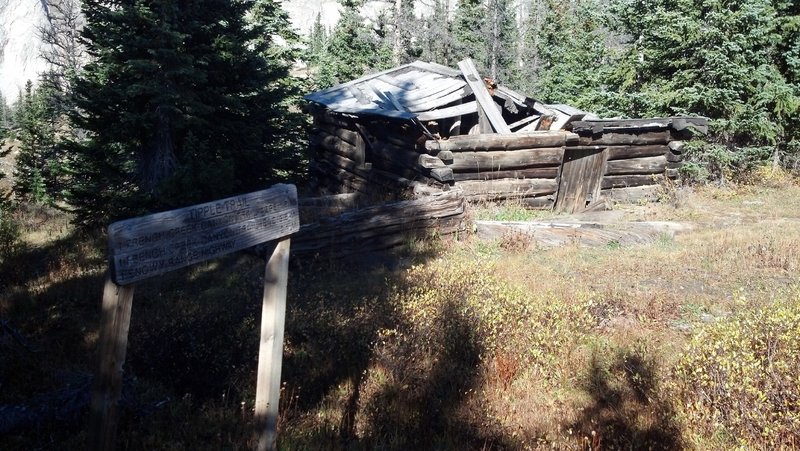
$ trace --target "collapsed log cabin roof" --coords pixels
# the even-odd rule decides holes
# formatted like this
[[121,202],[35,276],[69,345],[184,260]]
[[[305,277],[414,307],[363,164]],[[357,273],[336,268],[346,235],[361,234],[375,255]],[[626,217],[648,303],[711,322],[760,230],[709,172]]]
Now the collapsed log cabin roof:
[[[459,63],[460,71],[439,64],[417,61],[357,79],[306,95],[306,100],[323,105],[333,112],[358,116],[365,115],[380,116],[396,119],[430,121],[477,113],[489,100],[503,105],[499,115],[496,107],[486,108],[493,131],[503,133],[544,129],[556,130],[575,120],[597,118],[593,114],[582,111],[567,105],[546,105],[503,86],[494,85],[492,80],[481,78],[471,61],[466,60]],[[544,118],[553,122],[543,129],[540,122]]]

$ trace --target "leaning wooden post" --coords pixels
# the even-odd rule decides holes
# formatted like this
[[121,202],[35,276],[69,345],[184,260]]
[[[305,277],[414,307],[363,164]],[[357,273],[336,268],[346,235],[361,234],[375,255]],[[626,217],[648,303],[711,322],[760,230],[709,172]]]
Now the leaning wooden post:
[[113,223],[109,227],[109,275],[104,289],[98,372],[95,378],[91,404],[90,441],[93,451],[113,450],[133,297],[133,283],[174,270],[277,239],[273,254],[267,265],[263,305],[263,313],[258,375],[256,421],[265,425],[258,443],[265,443],[264,448],[275,445],[277,412],[280,386],[280,373],[288,271],[289,235],[299,230],[297,191],[294,185],[276,185],[268,189],[243,195]]
[[277,242],[266,265],[262,311],[260,344],[259,351],[255,411],[255,420],[257,439],[257,447],[259,451],[276,451],[277,428],[280,388],[287,287],[290,240],[287,238]]

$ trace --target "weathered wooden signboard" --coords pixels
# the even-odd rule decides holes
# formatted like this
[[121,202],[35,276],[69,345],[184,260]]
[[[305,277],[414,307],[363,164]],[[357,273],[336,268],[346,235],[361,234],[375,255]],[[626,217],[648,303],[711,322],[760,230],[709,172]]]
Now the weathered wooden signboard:
[[299,229],[297,192],[293,185],[276,185],[265,190],[184,208],[116,222],[109,226],[109,274],[103,294],[103,313],[99,346],[100,363],[92,395],[91,437],[94,450],[113,449],[117,415],[117,405],[121,389],[133,293],[132,283],[270,241],[275,245],[266,267],[255,408],[258,449],[275,449],[276,427],[279,396],[288,261],[290,241],[288,237]]

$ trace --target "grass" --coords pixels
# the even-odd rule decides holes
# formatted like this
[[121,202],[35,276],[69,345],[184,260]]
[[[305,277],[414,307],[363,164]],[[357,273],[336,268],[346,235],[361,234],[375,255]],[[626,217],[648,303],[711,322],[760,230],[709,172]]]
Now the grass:
[[[471,239],[412,244],[399,269],[324,261],[293,261],[290,273],[279,440],[280,450],[457,449],[649,449],[792,448],[800,439],[800,428],[793,418],[800,409],[794,375],[794,341],[787,341],[800,308],[800,187],[773,175],[769,183],[680,192],[680,201],[634,207],[617,206],[628,220],[675,220],[693,222],[694,230],[647,245],[544,248],[528,243],[525,235],[489,243]],[[137,285],[126,368],[127,380],[119,434],[120,449],[248,449],[254,396],[263,260],[243,253],[177,272]],[[50,395],[93,371],[104,261],[102,240],[75,234],[60,213],[31,208],[18,214],[25,242],[1,263],[0,317],[22,335],[30,350],[0,333],[0,406],[29,404],[40,395]],[[0,437],[0,449],[82,448],[85,443],[86,408],[72,415],[14,429]],[[741,360],[751,365],[735,370],[754,383],[741,391],[725,391],[725,385],[705,385],[688,368],[724,369]],[[775,343],[772,364],[759,361],[761,324],[766,342]],[[490,219],[527,219],[508,211]],[[768,373],[777,386],[760,382],[759,375]],[[731,414],[752,407],[760,416]],[[786,405],[778,410],[767,401],[774,398]],[[726,354],[707,353],[718,343]],[[743,326],[755,332],[736,336]]]

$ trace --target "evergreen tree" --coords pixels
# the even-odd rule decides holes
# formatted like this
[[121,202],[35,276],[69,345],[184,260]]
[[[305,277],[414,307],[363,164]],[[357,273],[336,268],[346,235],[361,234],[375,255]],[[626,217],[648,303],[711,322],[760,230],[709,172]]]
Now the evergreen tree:
[[603,108],[596,99],[601,88],[601,77],[608,51],[606,47],[607,31],[602,27],[605,17],[602,3],[597,0],[571,0],[565,1],[541,0],[538,14],[528,16],[530,23],[526,37],[527,44],[534,52],[535,61],[528,63],[532,68],[529,87],[534,96],[546,102],[557,103],[565,103],[592,111]]
[[485,24],[487,39],[486,60],[484,64],[488,69],[489,76],[506,84],[511,81],[514,85],[519,78],[518,69],[515,64],[516,58],[517,43],[519,36],[515,13],[512,0],[489,0],[487,6],[487,19]]
[[326,51],[328,42],[328,33],[321,21],[321,14],[318,13],[309,35],[307,50],[305,54],[306,61],[313,65],[319,65]]
[[744,2],[724,0],[630,0],[618,2],[616,9],[621,33],[632,36],[633,40],[609,81],[618,93],[618,106],[631,116],[650,116],[696,114],[713,118],[711,144],[703,150],[704,157],[719,169],[731,164],[763,160],[770,157],[790,139],[785,125],[798,113],[800,105],[797,89],[787,78],[789,64],[782,71],[779,64],[783,41],[780,34],[783,21],[772,0],[755,0]]
[[26,84],[25,90],[16,108],[15,119],[17,126],[17,137],[20,143],[20,148],[15,167],[13,191],[17,198],[38,203],[49,203],[60,198],[60,193],[64,186],[63,179],[65,174],[63,149],[56,143],[58,111],[53,102],[54,94],[49,86],[42,86],[34,91],[32,82],[29,80]]
[[486,9],[480,0],[459,0],[455,12],[452,27],[452,32],[454,43],[454,50],[455,62],[467,58],[472,58],[479,72],[488,73],[487,61],[488,57],[487,50],[489,46],[487,32]]
[[268,21],[276,11],[272,2],[258,2],[255,11],[253,2],[209,0],[84,0],[83,9],[87,25],[82,34],[91,59],[75,82],[77,109],[72,118],[76,126],[89,132],[87,140],[73,142],[71,167],[74,180],[69,200],[75,209],[78,224],[92,225],[157,209],[170,208],[261,188],[279,178],[281,168],[291,167],[292,151],[273,144],[284,132],[284,79],[289,75],[286,61],[267,61],[271,43],[269,27],[280,23]]
[[370,72],[391,67],[392,50],[391,46],[384,42],[374,29],[364,24],[363,20],[357,9],[362,5],[362,0],[344,0],[342,15],[331,35],[325,54],[321,60],[319,70],[315,78],[315,82],[318,88],[328,87],[360,77]]
[[421,22],[417,37],[421,51],[420,57],[424,60],[438,63],[443,65],[450,66],[457,62],[454,53],[455,42],[452,34],[451,25],[449,4],[449,0],[435,0],[432,14]]

